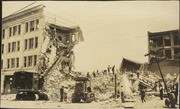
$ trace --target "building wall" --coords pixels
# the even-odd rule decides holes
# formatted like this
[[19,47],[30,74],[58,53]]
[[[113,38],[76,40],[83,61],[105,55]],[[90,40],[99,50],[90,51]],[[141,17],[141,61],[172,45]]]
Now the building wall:
[[[177,61],[167,60],[163,60],[165,61],[161,61],[160,64],[159,62],[161,70],[164,77],[168,74],[173,75],[177,75],[179,72],[179,62]],[[149,70],[156,73],[156,74],[160,75],[159,69],[158,68],[157,63],[154,63],[148,67],[148,71]]]
[[[149,52],[159,50],[157,49],[162,49],[157,54],[157,56],[159,60],[165,58],[163,61],[160,61],[160,66],[164,77],[165,76],[169,73],[169,74],[174,75],[174,73],[178,73],[179,71],[179,56],[180,58],[179,45],[180,45],[178,41],[179,37],[179,30],[172,30],[170,31],[166,31],[162,32],[152,33],[148,32],[149,50]],[[150,66],[149,64],[148,70],[155,72],[159,75],[160,75],[159,70],[156,63],[153,63],[155,60],[150,56],[149,55],[149,60]],[[153,64],[151,64],[152,62]]]
[[[2,24],[2,29],[5,29],[5,34],[3,39],[2,37],[2,44],[4,44],[3,54],[2,55],[1,62],[4,62],[0,64],[2,65],[3,64],[1,71],[1,92],[3,92],[4,80],[5,76],[8,75],[13,75],[14,72],[20,70],[31,71],[35,72],[36,70],[36,66],[34,65],[28,67],[24,67],[24,57],[26,56],[37,55],[37,60],[41,49],[42,43],[44,39],[43,33],[45,26],[44,16],[43,15],[41,11],[40,12],[28,15],[23,17],[23,18],[8,22]],[[28,22],[30,27],[30,21],[37,20],[35,19],[39,19],[39,24],[38,29],[30,32],[30,28],[28,32],[25,32],[25,26],[26,22]],[[35,38],[35,37],[38,37],[38,45],[36,49],[35,46],[35,39],[34,40],[34,47],[31,49],[26,49],[25,51],[25,39]],[[9,37],[9,28],[15,26],[17,25],[21,25],[21,34]],[[16,42],[19,41],[20,43],[20,51],[8,52],[8,43]],[[13,68],[7,68],[7,63],[8,65],[7,59],[12,59],[10,58],[15,58],[15,67]],[[16,58],[19,58],[19,67],[16,67]],[[16,44],[16,51],[17,49],[17,42]],[[11,65],[11,60],[10,63]],[[12,47],[12,45],[10,46]],[[12,50],[12,48],[10,49]]]

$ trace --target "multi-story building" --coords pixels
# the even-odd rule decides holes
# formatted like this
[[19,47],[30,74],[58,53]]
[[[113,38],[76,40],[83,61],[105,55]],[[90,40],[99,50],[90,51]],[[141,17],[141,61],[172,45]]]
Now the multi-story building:
[[[157,58],[162,61],[160,61],[160,66],[164,76],[166,76],[166,74],[177,75],[177,74],[179,71],[180,51],[179,53],[180,46],[179,42],[180,36],[180,31],[178,30],[172,30],[170,31],[156,32],[154,33],[148,32],[149,51],[150,52],[159,50],[157,54]],[[150,54],[149,59],[150,66],[149,64],[148,70],[155,72],[158,74],[159,74],[159,70],[157,66],[157,63],[154,63],[154,59]]]
[[[44,50],[44,46],[47,45],[47,34],[45,34],[45,31],[49,31],[48,33],[52,32],[54,33],[50,34],[48,39],[51,40],[58,42],[59,46],[56,46],[56,51],[60,49],[64,49],[69,42],[73,42],[74,45],[77,44],[77,38],[75,33],[81,31],[79,27],[65,27],[57,24],[51,20],[51,22],[45,14],[44,7],[46,6],[42,5],[39,5],[32,8],[13,14],[6,17],[2,19],[2,33],[1,58],[1,92],[7,93],[11,93],[12,89],[12,80],[13,80],[12,76],[15,71],[26,71],[37,72],[37,66],[39,57],[42,53],[48,52],[48,50]],[[50,48],[54,45],[55,47],[54,41]],[[48,48],[48,46],[45,47]]]

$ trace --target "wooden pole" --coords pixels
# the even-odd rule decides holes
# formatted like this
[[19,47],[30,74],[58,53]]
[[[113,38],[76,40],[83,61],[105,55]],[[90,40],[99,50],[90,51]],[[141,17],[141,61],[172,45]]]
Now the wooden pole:
[[115,98],[117,98],[117,87],[116,80],[117,78],[115,73]]
[[167,86],[164,79],[161,69],[159,63],[157,59],[157,57],[155,57],[158,68],[161,75],[161,77],[165,86],[166,91],[168,92]]

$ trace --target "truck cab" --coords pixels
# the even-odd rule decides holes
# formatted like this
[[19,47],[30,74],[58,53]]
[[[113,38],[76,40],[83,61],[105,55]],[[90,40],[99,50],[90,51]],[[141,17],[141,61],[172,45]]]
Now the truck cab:
[[95,95],[96,94],[92,93],[91,86],[90,87],[91,84],[88,78],[84,77],[79,77],[75,78],[75,89],[73,94],[72,95],[72,103],[78,103],[83,102],[88,103],[93,101],[94,99],[95,101]]

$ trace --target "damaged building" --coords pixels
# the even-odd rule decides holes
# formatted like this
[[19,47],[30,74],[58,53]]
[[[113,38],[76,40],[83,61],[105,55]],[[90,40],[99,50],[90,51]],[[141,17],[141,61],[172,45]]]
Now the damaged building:
[[[180,43],[179,45],[180,33],[179,35],[180,31],[178,30],[172,30],[170,31],[157,32],[151,33],[153,32],[148,32],[149,53],[150,52],[151,52],[159,50],[157,53],[157,58],[162,61],[160,61],[160,65],[163,75],[166,76],[167,74],[176,75],[179,73],[179,64],[180,54],[179,49]],[[154,62],[154,58],[151,54],[149,57],[149,64],[150,62],[148,69],[150,71],[155,72],[159,75],[160,75],[159,70],[157,65],[158,64]]]
[[121,63],[120,70],[122,72],[135,72],[139,70],[140,70],[143,65],[143,64],[129,59],[123,58]]
[[2,19],[2,33],[1,37],[2,41],[1,50],[1,92],[6,94],[11,93],[15,93],[13,90],[13,84],[12,86],[13,76],[14,72],[21,71],[35,72],[40,74],[41,78],[45,77],[54,70],[57,69],[61,73],[71,73],[74,67],[75,56],[73,50],[74,46],[80,42],[84,40],[83,37],[82,32],[79,26],[64,26],[57,23],[56,20],[49,19],[47,15],[44,10],[45,6],[43,5],[40,5],[33,7],[14,14],[12,14]]

